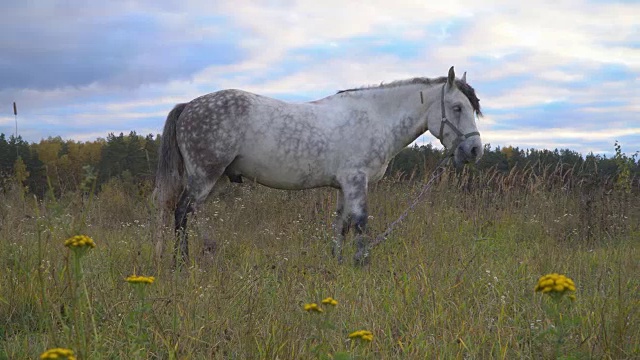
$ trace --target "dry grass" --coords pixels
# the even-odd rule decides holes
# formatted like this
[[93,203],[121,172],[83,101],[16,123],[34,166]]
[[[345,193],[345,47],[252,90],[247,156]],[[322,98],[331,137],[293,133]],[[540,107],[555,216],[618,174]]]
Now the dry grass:
[[[83,337],[87,347],[75,350],[82,358],[235,359],[286,359],[505,358],[595,358],[628,359],[640,357],[639,297],[640,288],[640,200],[637,192],[628,196],[585,184],[569,184],[555,172],[540,176],[525,171],[502,175],[498,173],[447,175],[387,241],[373,250],[372,264],[363,268],[337,264],[330,254],[330,225],[336,196],[332,190],[285,192],[245,184],[220,201],[211,201],[198,217],[198,229],[191,234],[192,261],[188,271],[171,272],[169,256],[160,267],[154,266],[150,224],[152,211],[147,201],[115,182],[93,202],[71,194],[58,201],[39,203],[13,192],[0,197],[0,359],[34,358],[50,347],[75,347]],[[532,291],[540,274],[562,272],[575,280],[578,300],[565,308],[563,315],[571,320],[562,343],[557,345],[551,331],[555,325],[545,309],[548,299]],[[370,231],[375,236],[397,217],[420,189],[420,184],[385,181],[370,190]],[[62,244],[66,238],[79,232],[89,234],[98,245],[82,259],[88,302],[75,298],[82,289],[73,279],[72,255]],[[134,273],[157,277],[146,289],[145,307],[125,278]],[[329,295],[339,301],[338,306],[321,313],[306,313],[303,304],[320,301]],[[215,228],[216,255],[202,255],[202,235]],[[367,329],[375,335],[372,343],[348,340],[349,332]],[[79,318],[84,319],[84,334],[79,334]],[[346,245],[346,260],[354,250]]]

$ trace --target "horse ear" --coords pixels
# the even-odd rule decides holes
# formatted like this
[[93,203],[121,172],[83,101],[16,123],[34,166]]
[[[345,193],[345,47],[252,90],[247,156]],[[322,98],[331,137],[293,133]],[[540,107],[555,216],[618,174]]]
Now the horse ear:
[[463,74],[462,78],[461,79],[462,82],[466,84],[466,70]]
[[455,73],[453,65],[449,70],[448,75],[447,83],[447,87],[448,89],[452,89],[455,88]]

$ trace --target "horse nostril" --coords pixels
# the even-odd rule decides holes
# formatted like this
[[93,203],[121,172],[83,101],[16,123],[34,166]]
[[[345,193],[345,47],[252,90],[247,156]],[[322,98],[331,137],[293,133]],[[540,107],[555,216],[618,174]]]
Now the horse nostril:
[[479,147],[475,146],[471,148],[470,153],[474,158],[477,157],[478,153],[478,148]]

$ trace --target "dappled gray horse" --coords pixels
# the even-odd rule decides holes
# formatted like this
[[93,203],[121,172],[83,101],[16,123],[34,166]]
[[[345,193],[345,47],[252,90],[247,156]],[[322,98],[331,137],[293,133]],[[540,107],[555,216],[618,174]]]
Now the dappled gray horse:
[[[239,90],[224,90],[205,95],[186,103],[176,105],[167,117],[162,138],[155,193],[164,220],[167,210],[174,210],[176,241],[176,261],[179,252],[184,261],[188,256],[187,233],[187,215],[206,200],[220,178],[226,176],[233,182],[241,182],[243,178],[277,189],[305,189],[328,186],[338,189],[337,216],[333,225],[335,233],[333,253],[341,262],[343,241],[351,226],[355,227],[357,249],[354,260],[360,264],[368,259],[368,250],[364,235],[367,222],[367,187],[382,177],[390,161],[395,155],[427,130],[437,137],[453,157],[456,166],[480,159],[483,148],[475,120],[476,115],[481,116],[479,101],[473,88],[466,83],[466,74],[457,80],[452,66],[447,76],[435,79],[419,78],[397,81],[382,85],[341,91],[334,95],[313,102],[293,104]],[[157,256],[161,256],[163,245],[160,237],[156,247]]]

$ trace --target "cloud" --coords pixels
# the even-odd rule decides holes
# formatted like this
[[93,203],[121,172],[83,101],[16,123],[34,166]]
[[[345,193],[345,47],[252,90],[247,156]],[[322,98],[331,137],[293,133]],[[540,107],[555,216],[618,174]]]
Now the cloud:
[[103,15],[81,13],[73,17],[59,9],[59,5],[52,6],[53,16],[44,17],[39,8],[26,8],[27,1],[14,11],[23,13],[25,17],[21,22],[1,22],[0,29],[2,33],[0,61],[3,65],[0,89],[55,89],[67,87],[87,86],[95,83],[130,88],[144,84],[157,83],[179,78],[183,79],[208,66],[233,63],[242,60],[243,52],[235,45],[242,33],[222,18],[209,19],[218,31],[195,31],[196,23],[184,28],[186,21],[181,16],[139,11],[115,13],[110,11]]
[[[418,76],[441,77],[452,64],[458,72],[468,71],[468,79],[478,92],[486,117],[478,123],[487,142],[506,144],[510,141],[541,145],[568,144],[584,150],[609,148],[612,130],[636,129],[640,99],[640,62],[639,30],[640,4],[632,2],[577,1],[520,3],[504,0],[481,4],[468,0],[458,2],[372,1],[364,3],[289,0],[277,2],[187,0],[181,3],[162,0],[79,3],[42,0],[36,4],[16,1],[3,8],[13,15],[0,24],[0,105],[17,101],[24,136],[97,134],[97,129],[161,129],[164,118],[173,105],[222,88],[239,88],[292,101],[307,101],[330,95],[336,90]],[[0,113],[0,132],[11,133],[13,118]],[[556,128],[570,129],[586,137],[566,139]],[[626,141],[640,143],[640,135],[633,133],[622,136]],[[600,131],[604,136],[587,136]]]
[[9,124],[13,124],[15,121],[13,117],[5,116],[0,116],[0,126],[5,126]]

